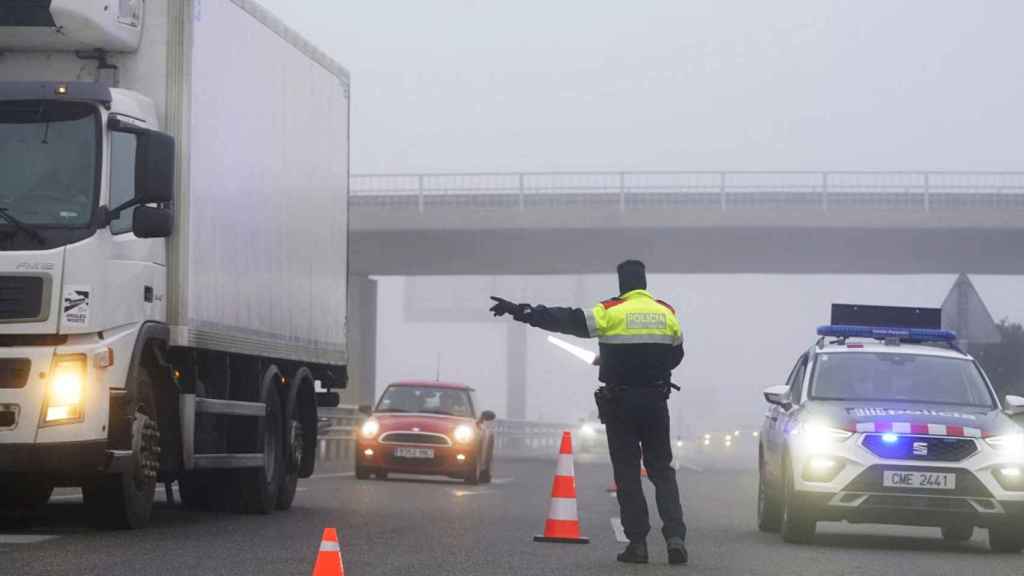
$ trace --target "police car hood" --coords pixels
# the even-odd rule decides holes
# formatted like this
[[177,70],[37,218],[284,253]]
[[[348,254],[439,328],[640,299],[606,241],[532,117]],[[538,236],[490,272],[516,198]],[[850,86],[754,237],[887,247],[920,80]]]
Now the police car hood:
[[1015,432],[1016,428],[1012,421],[1000,411],[992,408],[943,404],[848,401],[813,401],[801,414],[800,420],[821,422],[831,427],[847,430],[852,432],[918,434],[941,436],[987,437]]

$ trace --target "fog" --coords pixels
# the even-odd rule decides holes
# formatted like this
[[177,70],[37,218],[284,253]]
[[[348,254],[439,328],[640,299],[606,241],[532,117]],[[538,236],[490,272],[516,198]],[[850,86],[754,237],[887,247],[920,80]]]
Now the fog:
[[[913,0],[904,2],[799,0],[760,2],[751,0],[498,2],[397,0],[384,2],[261,0],[352,71],[352,168],[354,173],[567,170],[1022,170],[1024,79],[1011,67],[1024,49],[1024,3],[1014,1]],[[939,306],[954,276],[885,276],[659,275],[652,269],[651,290],[678,308],[687,340],[687,358],[674,377],[685,389],[672,400],[677,432],[756,426],[763,409],[758,390],[783,381],[800,351],[813,342],[813,327],[827,321],[830,302]],[[485,314],[491,289],[506,287],[505,296],[552,304],[587,305],[614,294],[615,279],[610,275],[583,278],[419,278],[414,298],[443,295],[460,310],[458,323],[416,322],[406,317],[407,278],[380,279],[377,388],[400,378],[441,378],[474,384],[487,407],[505,411],[506,328]],[[574,420],[589,413],[596,371],[551,346],[537,330],[528,336],[528,418]],[[972,278],[996,319],[1024,320],[1021,277],[978,276]]]

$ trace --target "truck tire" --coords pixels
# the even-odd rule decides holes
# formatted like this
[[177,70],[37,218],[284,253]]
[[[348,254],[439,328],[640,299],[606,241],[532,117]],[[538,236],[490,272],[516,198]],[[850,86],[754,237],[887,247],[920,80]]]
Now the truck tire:
[[48,502],[53,490],[53,484],[46,479],[37,479],[13,474],[0,476],[0,513],[9,514],[35,514]]
[[991,550],[998,553],[1017,554],[1024,550],[1024,522],[1004,522],[989,527],[989,545]]
[[267,408],[266,416],[260,419],[257,429],[258,444],[265,457],[264,467],[238,470],[237,477],[240,483],[242,512],[260,514],[270,514],[276,507],[283,476],[285,472],[283,418],[280,395],[277,386],[276,369],[265,374],[261,387],[259,401],[264,403]]
[[785,484],[780,531],[783,539],[786,543],[799,544],[807,544],[813,539],[816,531],[816,522],[811,514],[807,509],[806,503],[801,502],[794,489],[794,484],[789,464],[785,463]]
[[125,430],[111,433],[123,433],[127,435],[128,445],[132,452],[130,469],[122,473],[105,475],[86,483],[82,489],[85,504],[92,522],[102,528],[135,529],[144,527],[150,522],[160,456],[159,435],[153,380],[145,366],[139,366],[136,374],[135,397],[129,407],[130,419]]
[[772,490],[767,477],[763,461],[759,467],[758,483],[757,522],[759,531],[769,533],[775,533],[779,532],[781,525],[781,509],[778,494]]
[[278,510],[288,510],[294,501],[301,469],[305,442],[304,437],[305,431],[301,423],[301,418],[297,395],[289,404],[283,420],[284,422],[282,443],[285,450],[284,458],[285,464],[285,469],[282,475],[277,497],[276,506]]

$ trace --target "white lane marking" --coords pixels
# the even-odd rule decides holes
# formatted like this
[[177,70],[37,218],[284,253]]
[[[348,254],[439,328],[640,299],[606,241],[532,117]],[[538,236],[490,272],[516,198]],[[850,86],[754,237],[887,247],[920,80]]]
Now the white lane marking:
[[625,534],[623,526],[619,517],[611,517],[610,520],[611,526],[617,542],[622,543],[628,543],[629,541]]
[[342,472],[340,473],[331,473],[319,474],[311,476],[308,480],[334,478],[347,477],[354,476],[354,472]]
[[502,478],[494,478],[491,482],[496,485],[501,485],[510,483],[515,479],[512,477],[504,477]]
[[57,535],[33,534],[0,534],[0,545],[5,544],[33,544],[55,539],[60,537]]
[[452,494],[458,497],[477,495],[488,494],[495,492],[492,490],[477,490],[473,491],[469,490],[453,490]]

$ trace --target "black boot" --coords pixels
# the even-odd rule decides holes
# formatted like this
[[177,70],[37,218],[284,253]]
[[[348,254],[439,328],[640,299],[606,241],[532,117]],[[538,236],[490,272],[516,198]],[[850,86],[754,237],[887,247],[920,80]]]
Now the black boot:
[[642,541],[629,542],[625,550],[617,556],[617,560],[624,563],[645,564],[649,561],[646,542]]
[[684,565],[688,563],[688,553],[685,547],[683,539],[678,537],[672,537],[667,540],[668,558],[669,564],[675,565],[682,564]]

